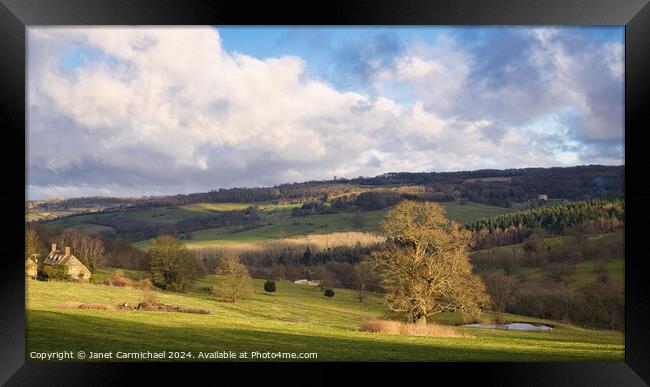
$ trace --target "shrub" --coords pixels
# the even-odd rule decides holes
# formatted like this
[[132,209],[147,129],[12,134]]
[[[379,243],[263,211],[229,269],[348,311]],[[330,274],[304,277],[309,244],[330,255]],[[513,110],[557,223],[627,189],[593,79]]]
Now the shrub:
[[275,281],[269,280],[267,280],[264,284],[264,290],[267,292],[272,293],[276,291],[276,285]]
[[456,331],[450,327],[433,324],[422,324],[404,323],[397,321],[373,319],[367,319],[362,322],[360,330],[364,332],[379,333],[395,334],[419,336],[442,337],[450,337],[457,336]]
[[43,276],[48,280],[64,280],[68,279],[64,272],[62,267],[54,266],[50,266],[48,265],[43,267],[42,272]]
[[150,287],[148,288],[143,288],[142,292],[142,296],[140,302],[140,304],[149,305],[158,305],[159,303],[158,296],[156,292]]
[[139,289],[145,290],[149,289],[153,289],[153,285],[152,281],[148,278],[142,278],[134,283],[134,287],[138,288]]
[[323,292],[324,296],[329,297],[333,297],[335,293],[334,292],[332,289],[328,288],[325,288]]
[[133,286],[132,285],[132,281],[128,278],[126,276],[122,270],[116,270],[110,277],[105,280],[105,284],[112,286],[119,287]]

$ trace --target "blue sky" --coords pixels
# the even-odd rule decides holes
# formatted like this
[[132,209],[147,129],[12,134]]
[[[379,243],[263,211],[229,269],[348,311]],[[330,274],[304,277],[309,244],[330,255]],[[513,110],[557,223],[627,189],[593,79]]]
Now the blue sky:
[[[489,44],[484,37],[493,34],[496,29],[517,30],[526,30],[528,27],[437,27],[433,28],[414,26],[404,27],[396,26],[374,27],[369,28],[361,26],[328,28],[308,26],[300,27],[283,27],[269,26],[255,27],[215,26],[221,36],[224,48],[230,52],[239,52],[259,58],[288,55],[295,55],[304,59],[307,65],[307,71],[312,75],[340,86],[351,86],[336,75],[336,65],[341,59],[341,54],[347,50],[352,50],[370,42],[384,40],[390,41],[392,51],[386,53],[389,57],[404,49],[409,43],[418,42],[435,45],[442,34],[452,36],[462,45],[471,47]],[[624,28],[617,26],[601,26],[599,27],[583,27],[563,28],[563,33],[568,34],[583,35],[594,42],[611,43],[624,43]]]
[[623,163],[623,27],[215,27],[180,28],[110,27],[35,27],[28,30],[28,196],[33,199],[90,195],[138,195],[184,193],[239,186],[261,186],[339,176],[367,176],[394,171],[436,171]]

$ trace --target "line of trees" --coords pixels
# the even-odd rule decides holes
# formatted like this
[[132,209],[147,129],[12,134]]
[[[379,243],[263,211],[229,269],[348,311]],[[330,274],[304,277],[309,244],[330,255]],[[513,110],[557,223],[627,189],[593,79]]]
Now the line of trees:
[[488,231],[493,231],[499,228],[503,230],[512,227],[523,227],[529,229],[542,228],[555,233],[562,233],[572,226],[592,220],[599,220],[610,223],[606,226],[612,229],[620,228],[624,224],[625,204],[623,197],[610,200],[606,199],[599,199],[566,203],[507,213],[488,218],[480,219],[467,225],[470,230],[477,231],[484,229]]
[[[407,172],[389,173],[373,177],[351,179],[347,181],[354,184],[375,185],[423,184],[429,187],[437,187],[434,191],[462,197],[472,201],[510,208],[511,203],[525,201],[539,194],[546,194],[550,197],[574,200],[586,200],[604,197],[611,198],[624,195],[624,166],[610,166],[590,165],[564,168],[536,168],[493,170],[489,169],[473,171],[434,173],[411,173]],[[466,181],[470,179],[480,179],[490,177],[501,177],[509,179],[502,181]]]
[[[127,198],[93,197],[29,203],[33,208],[58,208],[113,205],[132,206],[143,208],[180,205],[204,202],[238,202],[243,203],[275,200],[302,203],[312,200],[328,201],[329,197],[336,197],[358,191],[358,185],[382,186],[393,185],[424,185],[428,192],[413,196],[407,195],[406,199],[421,200],[446,201],[463,197],[472,201],[500,206],[509,207],[512,203],[525,201],[539,194],[546,194],[550,197],[574,200],[588,200],[601,197],[612,198],[624,195],[624,166],[610,166],[590,165],[564,168],[536,168],[493,170],[489,169],[476,171],[411,173],[407,172],[388,173],[379,176],[285,184],[273,187],[220,189],[202,193],[153,197]],[[467,179],[479,179],[489,177],[504,177],[510,179],[502,181],[473,181]]]

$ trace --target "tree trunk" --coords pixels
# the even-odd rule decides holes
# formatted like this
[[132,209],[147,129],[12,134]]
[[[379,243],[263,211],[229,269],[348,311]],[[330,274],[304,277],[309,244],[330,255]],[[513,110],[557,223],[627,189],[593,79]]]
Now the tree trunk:
[[426,325],[427,321],[425,320],[427,320],[425,315],[424,315],[417,318],[416,319],[415,323],[419,325]]

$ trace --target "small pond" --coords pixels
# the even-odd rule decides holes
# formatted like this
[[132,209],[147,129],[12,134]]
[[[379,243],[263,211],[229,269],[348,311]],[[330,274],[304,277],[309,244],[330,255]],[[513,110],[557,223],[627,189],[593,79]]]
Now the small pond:
[[535,325],[528,323],[521,323],[499,324],[484,324],[476,323],[474,324],[468,324],[462,325],[463,327],[484,328],[496,329],[513,330],[536,331],[550,331],[554,328],[544,325]]

